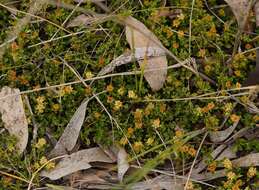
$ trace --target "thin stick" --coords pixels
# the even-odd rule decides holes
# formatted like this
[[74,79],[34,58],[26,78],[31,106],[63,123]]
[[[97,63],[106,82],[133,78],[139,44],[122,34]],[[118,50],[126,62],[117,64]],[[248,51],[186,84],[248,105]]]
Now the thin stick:
[[190,12],[189,26],[189,55],[191,58],[191,46],[192,32],[192,23],[193,9],[194,8],[195,0],[192,0],[191,13]]
[[[176,174],[174,164],[172,159],[170,155],[169,160],[171,164],[174,178],[174,182],[176,186],[176,175],[175,177]],[[157,130],[156,128],[155,131],[158,136],[163,144],[165,149],[167,149],[167,145],[166,145],[164,140],[163,139],[161,135]]]
[[[58,88],[60,87],[72,85],[82,83],[82,81],[80,80],[76,80],[78,81],[74,81],[66,83],[55,85],[40,88],[24,91],[22,91],[22,92],[9,95],[2,97],[0,97],[0,100],[6,98],[13,96],[14,96],[31,93],[34,92],[42,91],[43,90],[47,90],[53,88]],[[103,79],[118,76],[123,76],[132,75],[141,74],[141,71],[133,71],[131,72],[127,72],[117,73],[101,76],[99,76],[87,79],[82,79],[85,82],[90,81]],[[178,68],[182,66],[182,65],[186,63],[179,63],[181,64],[176,64],[168,67],[168,69]],[[163,69],[164,68],[159,68],[161,69],[156,69],[148,70],[146,71],[151,71]]]
[[[180,175],[174,174],[164,171],[156,169],[151,169],[150,171],[162,174],[169,176],[175,176],[177,178],[186,180],[187,178],[186,176],[182,176]],[[202,181],[197,180],[190,178],[190,182],[191,181],[198,183],[214,188],[216,188],[216,186],[210,184]],[[135,165],[130,165],[130,167],[135,168],[141,168],[139,169],[143,168]]]
[[24,182],[29,183],[31,183],[29,181],[25,179],[18,176],[16,176],[12,174],[6,173],[8,172],[0,171],[0,174],[7,176],[12,178],[17,179]]
[[32,183],[34,179],[39,172],[40,171],[48,164],[53,161],[61,158],[63,158],[67,155],[64,155],[60,156],[53,158],[49,160],[45,163],[38,169],[33,173],[31,178],[29,182],[29,184],[27,190],[30,190],[32,185]]
[[68,33],[72,33],[71,32],[61,26],[60,26],[57,24],[49,20],[39,16],[29,13],[15,9],[12,8],[5,5],[1,3],[0,2],[0,6],[7,9],[18,12],[19,13],[21,13],[27,15],[31,17],[37,18],[47,22],[50,24],[51,24],[64,31]]
[[188,183],[190,180],[191,174],[194,167],[195,163],[197,159],[202,146],[208,134],[208,132],[206,132],[200,144],[196,154],[193,162],[191,166],[191,168],[188,175],[187,180],[185,184],[184,190],[187,190],[188,184]]

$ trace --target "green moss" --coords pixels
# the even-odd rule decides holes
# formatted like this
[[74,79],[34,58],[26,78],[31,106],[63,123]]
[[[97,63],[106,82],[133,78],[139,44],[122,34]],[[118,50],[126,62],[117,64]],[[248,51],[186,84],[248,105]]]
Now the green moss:
[[[140,151],[140,153],[162,143],[157,133],[158,132],[165,142],[171,140],[179,129],[187,133],[204,127],[210,131],[218,130],[225,116],[228,116],[234,112],[241,116],[241,123],[237,128],[248,127],[254,127],[256,123],[253,119],[254,114],[247,112],[246,108],[239,105],[233,110],[234,101],[229,99],[219,100],[200,99],[175,101],[155,102],[143,102],[143,100],[150,100],[188,98],[231,88],[235,88],[238,83],[242,84],[248,74],[254,67],[255,57],[253,52],[245,54],[237,54],[232,62],[228,65],[234,73],[228,73],[227,60],[231,57],[238,25],[232,23],[233,15],[229,14],[226,8],[216,8],[215,13],[219,15],[223,23],[208,11],[203,0],[196,0],[193,11],[192,24],[192,37],[188,38],[191,1],[187,0],[169,0],[166,10],[173,11],[177,8],[181,9],[181,14],[171,18],[158,15],[166,9],[161,6],[161,1],[155,0],[151,1],[147,0],[143,1],[143,7],[138,3],[132,0],[127,2],[114,0],[110,2],[109,7],[121,16],[132,15],[145,24],[159,39],[165,47],[182,60],[189,58],[189,40],[191,40],[191,56],[197,59],[196,68],[215,81],[217,85],[212,84],[183,67],[168,71],[168,76],[163,88],[157,92],[153,92],[145,80],[141,83],[141,76],[123,76],[94,81],[90,89],[96,93],[104,91],[110,83],[114,87],[113,91],[100,95],[100,99],[117,122],[123,133],[113,122],[113,126],[108,116],[95,100],[89,103],[87,110],[87,118],[80,133],[80,146],[86,148],[98,143],[108,147],[113,143],[123,145],[132,157],[133,153],[128,143],[123,140],[125,133],[131,144],[137,142],[144,145]],[[66,35],[65,31],[60,31],[56,34],[58,28],[50,23],[39,21],[27,25],[14,42],[9,45],[0,64],[0,87],[7,85],[24,91],[38,87],[44,87],[79,80],[72,71],[63,64],[64,60],[76,70],[83,78],[88,71],[96,76],[101,69],[129,48],[124,33],[124,27],[113,21],[109,21],[91,26],[90,30],[80,27],[68,28],[71,32],[86,31],[81,34],[48,42],[44,42],[52,38],[55,33],[57,38]],[[71,85],[73,91],[61,95],[62,88],[49,89],[28,94],[35,118],[40,127],[38,131],[38,138],[46,138],[46,131],[50,131],[52,136],[56,139],[60,137],[70,119],[82,100],[88,96],[84,85],[80,84]],[[35,148],[33,144],[28,146],[25,156],[14,155],[13,149],[16,141],[11,137],[0,135],[0,157],[1,169],[25,179],[29,180],[41,158],[47,155],[52,146],[45,146],[40,149]],[[61,25],[70,14],[72,10],[48,5],[38,15]],[[4,42],[7,29],[17,22],[7,10],[0,8],[0,42]],[[0,174],[0,187],[6,189],[23,189],[27,183],[13,179],[10,183]],[[258,140],[248,141],[241,139],[236,146],[238,151],[251,151],[258,148],[256,144]],[[242,49],[250,49],[256,46],[253,34],[243,34],[241,38]],[[134,70],[138,67],[136,62],[116,68],[115,72],[122,72]],[[99,12],[104,12],[90,2],[82,4],[83,8]],[[184,157],[186,162],[191,162],[194,158],[178,152],[174,150],[177,155],[176,162]],[[41,113],[37,109],[37,97],[44,97],[44,108]],[[142,158],[148,160],[165,149],[161,147]],[[196,137],[188,146],[197,149],[201,139]],[[28,1],[21,1],[19,9],[27,12],[28,6]],[[210,145],[204,145],[201,151],[203,155],[209,155]],[[143,111],[141,120],[136,120],[134,114],[138,109]],[[216,107],[206,112],[202,111],[211,101]],[[133,99],[127,96],[130,90],[134,91],[139,98]],[[114,109],[115,101],[120,101],[123,105],[118,111]],[[160,122],[160,126],[156,130],[152,125],[157,118]],[[218,1],[214,0],[208,0],[209,6],[216,6]],[[168,65],[176,64],[174,60],[168,58]],[[118,90],[123,86],[125,93],[121,95]],[[72,15],[72,19],[82,13],[76,12]],[[30,124],[30,138],[32,135],[32,124]],[[75,1],[63,1],[74,5]],[[28,47],[42,42],[45,43],[32,47]],[[104,30],[96,31],[101,25]],[[38,176],[34,181],[40,184]],[[18,14],[19,19],[24,15]],[[219,93],[212,96],[224,95]],[[54,105],[59,105],[57,110]],[[227,125],[233,124],[228,121]]]

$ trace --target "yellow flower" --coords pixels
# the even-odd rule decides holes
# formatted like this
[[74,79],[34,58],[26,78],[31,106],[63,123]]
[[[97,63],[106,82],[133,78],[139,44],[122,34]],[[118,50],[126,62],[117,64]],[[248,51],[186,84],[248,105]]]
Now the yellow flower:
[[131,91],[128,91],[128,97],[132,99],[137,99],[137,96],[133,90],[129,90]]
[[92,89],[90,85],[88,85],[85,87],[85,91],[86,95],[90,95],[92,93]]
[[231,121],[234,122],[234,123],[239,121],[240,120],[240,116],[236,115],[237,114],[232,114],[230,117]]
[[136,111],[134,113],[134,120],[137,121],[141,121],[142,119],[142,112],[144,112],[140,109],[136,109]]
[[151,112],[154,108],[155,107],[153,103],[149,103],[146,108],[145,107],[144,113],[146,116],[150,115]]
[[223,165],[226,169],[232,169],[232,163],[227,157],[225,160],[224,158]]
[[259,121],[259,115],[255,115],[253,118],[254,121],[257,122]]
[[66,94],[71,94],[73,91],[73,86],[72,88],[69,84],[69,86],[66,86],[62,87],[60,95],[63,96]]
[[126,137],[122,137],[120,140],[120,144],[122,145],[126,145],[128,142],[127,138]]
[[137,153],[141,151],[143,147],[143,143],[139,141],[137,143],[136,141],[133,145],[134,152],[135,150]]
[[236,175],[234,172],[231,171],[227,173],[227,176],[228,180],[233,181],[235,179]]
[[178,47],[179,49],[179,43],[175,42],[173,44],[173,48],[177,49]]
[[207,105],[208,110],[212,110],[215,106],[216,105],[212,102]]
[[187,153],[189,149],[190,148],[186,145],[182,145],[184,146],[180,146],[180,150],[179,148],[180,152],[185,153]]
[[154,141],[154,139],[150,137],[149,137],[147,141],[146,142],[147,145],[152,145]]
[[207,169],[208,171],[213,173],[213,171],[214,173],[217,167],[217,162],[214,161],[210,164],[209,164]]
[[43,113],[45,108],[45,97],[41,96],[39,96],[36,100],[37,103],[36,108],[37,113]]
[[180,30],[179,29],[178,33],[177,33],[179,38],[183,38],[185,34],[184,35],[184,31]]
[[139,129],[142,128],[143,124],[142,122],[135,122],[135,128]]
[[224,113],[225,111],[225,115],[228,115],[232,112],[233,108],[233,104],[232,103],[229,103],[225,104],[225,106],[223,108]]
[[159,108],[160,112],[163,113],[166,111],[166,104],[164,103],[162,103]]
[[130,126],[127,130],[127,135],[130,136],[134,133],[134,129],[131,127]]
[[153,127],[158,128],[160,127],[160,119],[158,118],[152,121],[154,122],[152,123]]
[[190,154],[193,158],[195,156],[197,151],[193,148],[191,146],[188,150],[188,154]]
[[215,37],[217,33],[217,31],[215,25],[213,25],[207,33],[208,37]]
[[183,135],[183,131],[181,130],[176,130],[175,133],[176,137],[181,138]]
[[69,94],[73,92],[73,87],[69,86],[65,86],[63,89],[65,93],[65,94]]
[[56,166],[55,162],[51,162],[53,161],[50,162],[45,166],[47,170],[51,170],[51,169],[55,168],[55,164]]
[[46,140],[44,138],[40,138],[36,144],[35,147],[39,149],[43,147],[46,143]]
[[112,103],[113,101],[113,97],[112,96],[108,96],[107,99],[107,103]]
[[185,17],[184,14],[181,13],[181,14],[177,16],[179,20],[184,20]]
[[53,169],[55,167],[55,163],[51,161],[52,162],[48,162],[47,158],[44,156],[40,159],[40,164],[43,165],[47,163],[47,165],[45,166],[47,170]]
[[190,180],[187,185],[187,188],[185,189],[189,190],[193,190],[194,188],[194,186],[192,182]]
[[247,176],[249,178],[251,178],[255,176],[257,172],[257,169],[255,167],[251,167],[248,169]]
[[239,179],[239,181],[238,179],[234,185],[233,185],[231,190],[240,190],[240,186],[244,183],[241,182],[243,181]]
[[237,82],[236,84],[236,88],[241,88],[241,84]]
[[231,88],[232,84],[231,85],[231,81],[227,81],[225,85],[227,88]]
[[220,17],[221,15],[222,17],[225,16],[225,12],[224,9],[220,9],[218,12]]
[[204,49],[200,49],[198,53],[198,56],[204,58],[206,53],[206,50]]
[[169,29],[171,28],[165,28],[164,30],[167,36],[167,38],[170,38],[173,34],[173,32]]
[[117,93],[121,96],[123,96],[125,92],[125,88],[124,87],[120,87],[117,92],[119,92]]
[[115,110],[119,110],[122,106],[122,102],[118,100],[116,102],[115,100],[114,109]]
[[109,84],[106,88],[106,89],[108,92],[112,92],[114,88],[112,85],[113,84]]
[[53,104],[52,107],[53,111],[57,112],[58,111],[60,110],[60,105],[58,104]]
[[94,115],[95,118],[98,119],[102,116],[101,115],[99,112],[95,112]]
[[241,75],[241,71],[239,70],[235,70],[234,73],[237,77],[240,77]]
[[93,75],[91,71],[89,71],[85,73],[86,80],[87,79],[93,78],[94,75]]
[[46,163],[47,163],[48,160],[47,159],[44,155],[40,160],[39,162],[42,166],[43,165]]
[[173,27],[177,27],[176,28],[180,25],[180,20],[178,19],[173,20],[173,24],[172,22]]

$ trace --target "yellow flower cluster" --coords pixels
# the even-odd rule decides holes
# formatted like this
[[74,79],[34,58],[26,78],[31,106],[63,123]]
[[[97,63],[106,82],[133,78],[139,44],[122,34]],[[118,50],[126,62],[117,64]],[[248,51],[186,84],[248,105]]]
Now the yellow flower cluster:
[[128,97],[132,99],[137,99],[137,96],[133,90],[129,90],[128,93]]
[[207,36],[210,37],[215,37],[217,35],[217,31],[215,25],[212,25],[212,26],[208,32],[207,31]]
[[54,104],[52,105],[52,109],[54,112],[58,112],[60,109],[60,105],[58,104]]
[[208,106],[203,107],[201,111],[204,113],[206,113],[212,110],[215,106],[216,105],[212,102],[207,105]]
[[217,163],[218,162],[214,161],[208,165],[207,170],[212,173],[214,173],[217,167]]
[[89,79],[94,77],[94,76],[91,71],[89,71],[84,74],[86,79]]
[[124,87],[120,87],[117,91],[117,93],[121,96],[123,96],[125,92],[125,88]]
[[133,144],[133,146],[134,151],[136,151],[138,153],[142,150],[144,146],[142,142],[140,141],[136,142]]
[[143,125],[142,121],[143,115],[143,110],[141,109],[136,109],[136,111],[132,114],[134,114],[135,128],[140,129],[138,128],[142,128]]
[[39,113],[43,113],[46,106],[45,105],[45,97],[41,96],[39,96],[36,100],[36,104],[37,102],[36,107],[36,112]]
[[46,143],[46,140],[44,138],[40,138],[36,144],[35,143],[35,147],[39,149],[43,147]]
[[153,144],[154,140],[154,138],[150,137],[149,137],[146,142],[147,146],[148,144],[149,146]]
[[160,126],[160,119],[158,118],[154,120],[153,119],[152,126],[155,128],[159,128]]
[[55,168],[55,162],[53,162],[51,161],[50,163],[44,155],[40,160],[40,162],[39,160],[40,165],[45,165],[46,164],[45,168],[48,170],[50,170],[54,168]]
[[233,114],[230,116],[230,120],[235,123],[236,121],[237,123],[240,119],[240,116],[236,115],[237,114]]
[[189,154],[190,156],[194,157],[195,156],[197,151],[192,147],[191,147],[187,145],[182,145],[184,146],[181,146],[179,150],[180,150],[180,152]]
[[223,165],[226,169],[232,169],[232,163],[227,157],[225,160],[224,158]]
[[108,92],[112,92],[114,88],[112,84],[109,84],[106,88],[106,89]]
[[116,111],[121,109],[121,108],[123,105],[121,101],[120,100],[116,100],[118,101],[115,101],[114,106],[114,110],[116,110]]
[[149,103],[145,109],[144,111],[144,115],[146,115],[146,116],[150,115],[155,106],[154,105],[153,103]]
[[60,95],[63,96],[67,94],[71,94],[73,91],[73,86],[72,88],[69,84],[69,86],[65,86],[61,88],[61,92]]
[[249,178],[251,178],[255,176],[257,172],[257,169],[255,167],[251,167],[248,169],[247,176]]

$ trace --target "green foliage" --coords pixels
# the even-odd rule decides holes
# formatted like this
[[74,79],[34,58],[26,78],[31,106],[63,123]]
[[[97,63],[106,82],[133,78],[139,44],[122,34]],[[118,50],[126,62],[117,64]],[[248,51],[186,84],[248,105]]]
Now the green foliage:
[[[163,89],[157,92],[152,92],[146,81],[140,76],[123,76],[94,81],[88,89],[80,83],[65,87],[44,90],[28,94],[35,118],[40,127],[38,131],[38,140],[42,138],[47,139],[46,132],[50,133],[56,140],[60,137],[71,117],[83,99],[90,96],[92,91],[96,93],[106,90],[108,85],[112,85],[113,89],[99,96],[101,101],[117,122],[122,131],[115,123],[111,124],[110,119],[101,106],[94,100],[89,103],[87,110],[87,116],[80,134],[80,146],[86,148],[98,143],[108,146],[114,143],[124,146],[130,154],[134,155],[125,136],[133,146],[135,152],[142,153],[162,144],[157,132],[161,135],[164,141],[170,141],[180,130],[185,134],[205,127],[209,132],[218,130],[225,116],[229,116],[234,112],[241,116],[241,126],[254,127],[256,122],[251,114],[242,106],[233,106],[234,101],[229,99],[219,100],[215,99],[209,100],[205,99],[181,100],[158,102],[154,101],[161,99],[173,99],[194,97],[207,93],[234,88],[243,83],[249,72],[254,68],[255,56],[253,51],[246,54],[237,54],[229,65],[233,74],[230,74],[226,62],[231,57],[237,29],[233,16],[229,14],[226,8],[214,8],[215,13],[225,22],[223,23],[208,11],[203,0],[196,0],[193,11],[191,39],[189,36],[189,27],[191,0],[169,0],[167,8],[162,7],[160,0],[143,0],[143,7],[136,1],[121,1],[111,0],[109,6],[117,14],[121,16],[132,15],[145,24],[159,39],[165,47],[182,60],[191,56],[197,59],[197,69],[215,81],[217,85],[212,84],[183,67],[168,71],[167,79]],[[124,26],[110,20],[100,24],[94,24],[87,29],[80,27],[68,28],[71,32],[86,31],[77,35],[46,42],[55,35],[54,39],[66,35],[64,31],[58,31],[57,27],[47,22],[37,21],[28,24],[19,35],[15,41],[10,44],[3,58],[0,62],[0,87],[7,85],[24,91],[79,80],[72,71],[64,64],[64,60],[71,66],[83,77],[89,72],[95,76],[106,65],[129,48],[124,35]],[[47,155],[52,146],[47,144],[37,149],[36,142],[28,145],[26,156],[19,156],[14,153],[15,138],[0,134],[0,163],[1,169],[27,180],[29,180],[33,172],[37,170],[43,157]],[[64,22],[72,11],[64,8],[48,5],[38,15],[60,25]],[[16,24],[17,20],[5,9],[0,8],[0,42],[4,42],[7,29]],[[248,152],[259,151],[258,140],[251,140],[239,139],[236,144],[236,150]],[[0,176],[0,189],[24,189],[26,183],[13,178],[8,182],[9,178]],[[241,36],[242,49],[250,49],[256,46],[253,35],[248,33]],[[184,157],[186,163],[191,162],[193,158],[188,151],[185,152],[177,148],[170,151],[177,155],[175,159],[177,163]],[[124,72],[138,68],[137,62],[116,68],[114,72]],[[197,150],[201,139],[198,137],[185,144],[188,150]],[[165,150],[162,145],[142,158],[148,160],[155,155],[158,160],[162,158],[156,155]],[[99,8],[89,1],[80,7],[88,10],[104,12]],[[172,18],[159,15],[163,11],[174,11],[178,8],[181,13]],[[29,1],[21,1],[19,9],[24,11],[28,10]],[[208,156],[211,151],[210,146],[204,146],[201,153]],[[209,7],[216,6],[219,1],[213,0],[208,0]],[[153,159],[147,169],[157,164]],[[169,66],[175,64],[174,60],[168,59]],[[76,17],[80,12],[75,11],[71,18]],[[191,43],[191,55],[189,55],[189,39]],[[210,103],[214,105],[212,109],[206,109]],[[31,137],[33,124],[29,123]],[[134,93],[136,97],[130,97],[130,92]],[[242,95],[241,101],[249,97]],[[64,1],[76,5],[74,1]],[[40,183],[37,177],[34,183]],[[226,125],[233,124],[229,120]],[[18,14],[18,19],[24,15]],[[38,101],[41,96],[44,100]]]

